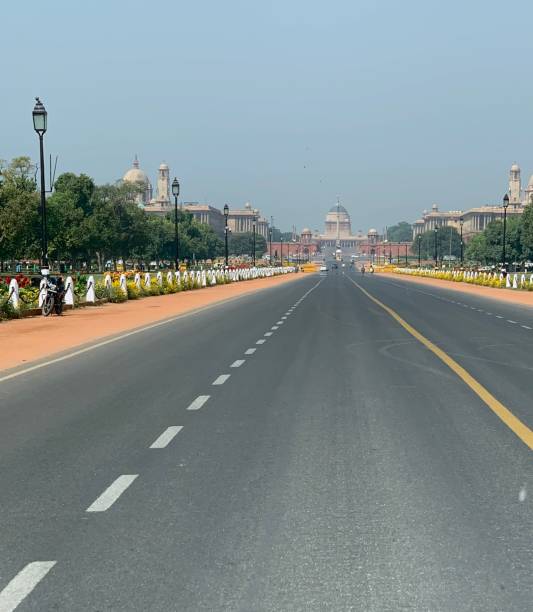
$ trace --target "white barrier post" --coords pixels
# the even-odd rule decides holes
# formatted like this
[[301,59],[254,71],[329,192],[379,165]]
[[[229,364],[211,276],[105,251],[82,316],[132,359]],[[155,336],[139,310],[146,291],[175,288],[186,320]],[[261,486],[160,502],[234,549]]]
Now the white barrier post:
[[508,273],[506,276],[506,282],[505,284],[506,288],[511,288],[510,276]]
[[106,274],[104,278],[104,282],[106,289],[109,292],[111,290],[112,284],[112,279],[110,274]]
[[163,279],[161,271],[158,271],[156,275],[157,283],[160,286],[158,287],[162,287],[163,283]]
[[86,302],[93,303],[95,303],[96,299],[95,293],[94,278],[92,275],[88,277],[87,282]]
[[128,294],[127,289],[127,283],[125,274],[121,274],[120,276],[119,283],[120,288],[126,298],[127,298]]
[[168,286],[173,284],[173,276],[171,271],[168,271],[166,277]]
[[17,280],[14,278],[10,280],[9,289],[9,301],[15,310],[19,310],[20,303],[19,288]]
[[151,286],[151,277],[149,273],[148,272],[144,274],[144,287],[149,289]]
[[40,309],[44,303],[44,299],[46,291],[46,279],[42,278],[40,282],[39,288],[38,305]]
[[134,278],[134,283],[136,287],[140,292],[141,289],[141,282],[140,273],[138,272],[136,272]]
[[517,280],[518,282],[518,277],[516,273],[513,276],[512,288],[515,289],[519,288],[518,287]]
[[71,276],[68,276],[66,279],[64,302],[67,306],[68,305],[74,306],[74,295],[73,280]]

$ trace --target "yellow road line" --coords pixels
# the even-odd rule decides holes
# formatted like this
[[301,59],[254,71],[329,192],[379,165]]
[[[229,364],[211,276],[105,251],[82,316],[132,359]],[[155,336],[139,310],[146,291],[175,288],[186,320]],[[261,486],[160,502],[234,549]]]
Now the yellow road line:
[[528,446],[530,450],[533,450],[533,431],[529,428],[498,400],[467,371],[446,353],[415,329],[391,308],[383,303],[372,295],[351,278],[346,277],[361,291],[372,301],[383,309],[393,318],[409,333],[425,346],[432,352],[454,372],[458,375],[465,384],[479,396],[482,400],[501,420],[517,436]]

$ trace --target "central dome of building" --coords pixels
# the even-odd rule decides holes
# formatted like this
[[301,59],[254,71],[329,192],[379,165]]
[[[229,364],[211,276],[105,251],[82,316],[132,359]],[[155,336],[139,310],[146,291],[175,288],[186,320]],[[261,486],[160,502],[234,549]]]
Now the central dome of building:
[[344,206],[337,204],[336,205],[332,206],[329,211],[330,212],[336,213],[337,212],[344,213],[348,214],[348,213]]
[[148,176],[146,174],[139,166],[139,162],[137,156],[134,157],[133,167],[126,172],[123,177],[123,181],[136,184],[143,185],[147,185],[149,182]]

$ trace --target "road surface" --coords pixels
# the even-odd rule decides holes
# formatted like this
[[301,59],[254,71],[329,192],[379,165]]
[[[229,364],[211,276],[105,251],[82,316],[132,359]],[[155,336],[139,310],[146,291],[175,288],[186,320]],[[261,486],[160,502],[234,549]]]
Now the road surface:
[[167,611],[530,610],[533,602],[533,467],[531,450],[523,439],[451,368],[361,289],[389,308],[464,369],[529,431],[533,426],[532,376],[533,310],[371,275],[362,276],[345,268],[321,277],[314,275],[140,333],[0,383],[0,611]]

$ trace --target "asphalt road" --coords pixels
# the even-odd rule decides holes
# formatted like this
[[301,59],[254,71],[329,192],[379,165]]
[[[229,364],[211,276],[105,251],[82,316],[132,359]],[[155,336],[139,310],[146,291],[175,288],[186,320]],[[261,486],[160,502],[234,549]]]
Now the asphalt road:
[[350,277],[456,360],[526,425],[533,429],[532,372],[533,311],[372,275],[363,277],[347,270],[304,278],[164,325],[0,383],[0,612],[16,611],[234,611],[532,610],[533,604],[533,467],[531,451],[456,374],[354,285]]

